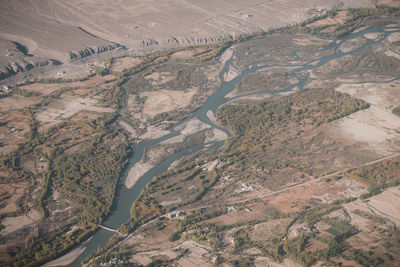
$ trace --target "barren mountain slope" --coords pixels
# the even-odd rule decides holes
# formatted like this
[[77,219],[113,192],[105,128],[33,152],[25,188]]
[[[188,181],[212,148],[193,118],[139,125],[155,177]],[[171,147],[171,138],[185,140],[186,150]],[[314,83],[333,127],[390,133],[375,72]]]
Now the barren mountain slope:
[[56,62],[47,59],[54,59],[64,63],[72,59],[79,58],[117,48],[120,44],[132,49],[147,50],[183,45],[207,43],[230,39],[236,36],[278,26],[296,23],[321,13],[325,9],[336,7],[352,7],[369,6],[375,4],[376,0],[345,0],[341,1],[319,0],[309,0],[305,1],[285,0],[263,1],[264,0],[224,1],[209,0],[203,1],[185,0],[187,1],[169,0],[160,2],[155,0],[137,1],[118,0],[114,1],[74,0],[69,1],[49,0],[25,0],[19,1],[3,0],[0,12],[0,80],[15,73]]

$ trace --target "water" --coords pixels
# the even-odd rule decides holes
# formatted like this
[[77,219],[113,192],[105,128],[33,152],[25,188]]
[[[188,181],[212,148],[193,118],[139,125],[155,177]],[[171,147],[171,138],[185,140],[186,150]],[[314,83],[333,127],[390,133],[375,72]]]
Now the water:
[[[266,68],[280,66],[290,66],[286,65],[268,64],[268,61],[256,61],[244,69],[241,74],[231,81],[227,82],[223,81],[224,74],[228,71],[233,60],[231,57],[226,63],[219,75],[221,82],[221,86],[215,93],[210,96],[205,104],[185,119],[171,127],[170,133],[160,138],[154,140],[142,142],[134,148],[132,157],[129,161],[127,167],[121,175],[117,189],[116,198],[110,216],[103,224],[108,227],[116,229],[130,218],[130,209],[133,203],[151,179],[167,170],[171,163],[186,155],[205,148],[210,149],[217,147],[224,143],[220,141],[207,143],[194,146],[178,152],[170,156],[143,175],[136,185],[131,189],[127,189],[124,185],[124,183],[130,168],[136,164],[142,157],[145,149],[179,134],[173,130],[178,126],[196,117],[203,122],[223,131],[229,135],[229,131],[213,123],[207,116],[207,112],[211,110],[214,114],[221,105],[231,100],[225,96],[232,91],[239,82],[250,73]],[[383,26],[374,26],[348,35],[344,37],[333,40],[333,42],[318,51],[335,49],[335,54],[321,57],[316,63],[303,65],[296,68],[289,72],[289,78],[296,77],[299,82],[282,89],[273,91],[273,93],[278,93],[290,91],[297,86],[301,89],[303,89],[308,79],[308,75],[301,75],[302,72],[312,70],[320,67],[333,60],[356,53],[371,46],[376,43],[385,39],[390,33],[399,32],[398,30],[388,31],[383,31]],[[95,233],[93,237],[88,243],[86,250],[69,266],[80,266],[80,262],[99,248],[104,247],[113,233],[102,229]],[[364,34],[373,32],[382,33],[382,37],[376,40],[369,40],[360,47],[348,52],[341,52],[338,48],[342,42],[356,38]],[[253,92],[234,97],[237,98],[254,94],[271,94],[271,91],[266,92]],[[293,52],[294,59],[298,58],[296,52]]]

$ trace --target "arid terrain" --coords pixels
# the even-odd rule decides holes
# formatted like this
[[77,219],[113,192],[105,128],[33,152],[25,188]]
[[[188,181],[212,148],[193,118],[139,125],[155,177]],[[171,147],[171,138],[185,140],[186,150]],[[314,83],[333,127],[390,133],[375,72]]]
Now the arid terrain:
[[[136,53],[140,51],[150,51],[172,47],[215,43],[262,30],[298,23],[323,13],[332,8],[362,7],[375,5],[376,0],[312,0],[302,1],[288,0],[266,1],[262,0],[228,1],[184,1],[170,0],[161,2],[152,0],[140,1],[91,1],[74,0],[70,1],[36,0],[27,0],[19,1],[3,0],[0,12],[0,80],[14,74],[36,68],[64,64],[82,58],[95,55],[103,54],[107,57],[122,53],[126,48]],[[73,68],[66,67],[59,71],[58,75],[63,76],[79,73]]]
[[0,12],[0,37],[8,54],[0,60],[5,66],[14,60],[21,60],[1,81],[0,122],[0,266],[80,266],[82,261],[91,266],[311,266],[399,266],[400,258],[400,81],[400,16],[399,1],[377,1],[391,6],[375,6],[376,1],[210,1],[202,3],[168,1],[164,3],[115,1],[103,4],[95,1],[31,1],[8,1]]

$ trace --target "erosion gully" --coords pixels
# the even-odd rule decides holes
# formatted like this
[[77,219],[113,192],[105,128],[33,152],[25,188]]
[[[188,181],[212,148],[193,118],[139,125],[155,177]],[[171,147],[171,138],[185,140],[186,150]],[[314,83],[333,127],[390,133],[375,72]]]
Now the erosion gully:
[[[207,116],[207,112],[211,110],[215,114],[218,108],[229,101],[242,97],[257,94],[271,94],[271,91],[254,92],[241,95],[231,98],[224,97],[232,91],[239,82],[250,73],[263,69],[275,67],[279,66],[284,67],[294,67],[286,63],[278,64],[276,62],[272,64],[267,61],[256,61],[248,66],[237,76],[232,80],[228,82],[224,81],[224,75],[228,72],[233,60],[233,55],[225,64],[223,69],[218,76],[221,81],[221,85],[219,89],[209,97],[204,105],[189,116],[172,126],[169,133],[157,139],[141,141],[133,150],[132,156],[129,160],[128,164],[121,176],[117,188],[116,198],[114,202],[110,216],[104,221],[103,225],[113,229],[117,229],[130,218],[130,210],[132,205],[146,185],[152,178],[165,172],[172,163],[186,155],[202,150],[211,149],[221,146],[224,141],[216,141],[193,146],[169,156],[142,176],[132,189],[125,188],[125,180],[129,171],[142,157],[145,150],[150,147],[180,134],[173,129],[193,118],[197,118],[210,126],[221,130],[230,135],[229,131],[213,123]],[[324,56],[315,61],[296,67],[289,72],[289,78],[294,77],[298,79],[298,83],[272,92],[274,94],[285,92],[292,90],[296,87],[303,89],[308,80],[308,75],[304,75],[304,72],[313,70],[322,66],[333,60],[356,53],[373,45],[385,39],[391,33],[400,31],[396,29],[383,30],[385,26],[376,26],[367,28],[340,38],[335,39],[328,45],[318,50],[319,51],[334,49],[335,53],[331,55]],[[69,266],[80,266],[82,261],[87,257],[106,245],[110,237],[116,233],[99,228],[87,244],[83,253],[72,262]],[[381,33],[380,37],[376,39],[368,39],[366,43],[359,47],[349,52],[341,52],[338,48],[345,41],[354,39],[368,33]],[[295,50],[293,60],[298,58]]]

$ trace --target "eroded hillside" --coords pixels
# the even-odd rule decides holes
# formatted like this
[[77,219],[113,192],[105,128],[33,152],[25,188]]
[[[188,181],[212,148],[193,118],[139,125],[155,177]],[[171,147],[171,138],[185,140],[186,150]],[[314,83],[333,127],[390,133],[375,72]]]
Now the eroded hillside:
[[[298,1],[290,0],[268,1],[255,0],[237,1],[205,1],[207,2],[169,0],[162,3],[153,0],[141,1],[84,1],[80,0],[66,1],[29,0],[19,1],[3,0],[0,12],[0,80],[14,74],[49,65],[66,64],[70,61],[106,52],[127,48],[136,51],[149,51],[173,47],[214,43],[232,39],[239,36],[275,27],[298,23],[307,19],[323,14],[327,9],[372,6],[376,2],[368,0],[323,1],[319,0]],[[106,53],[105,57],[121,53],[121,50],[114,53]]]

